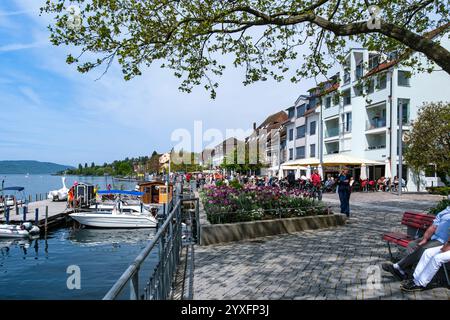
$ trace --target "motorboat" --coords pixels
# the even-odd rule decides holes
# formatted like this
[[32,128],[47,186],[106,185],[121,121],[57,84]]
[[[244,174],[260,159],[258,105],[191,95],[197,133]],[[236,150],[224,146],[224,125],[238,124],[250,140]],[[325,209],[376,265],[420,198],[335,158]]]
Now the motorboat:
[[[1,189],[0,190],[1,194],[0,201],[0,211],[4,211],[5,207],[12,207],[16,205],[23,205],[25,202],[25,200],[21,199],[17,196],[18,191],[19,192],[21,193],[23,198],[25,198],[24,191],[24,187],[14,186],[12,187],[5,187]],[[5,191],[12,191],[16,194],[15,195],[11,195],[6,194],[5,196]]]
[[[151,211],[144,209],[143,205],[123,205],[123,200],[116,198],[112,210],[109,210],[109,204],[104,204],[102,210],[101,208],[102,204],[96,204],[97,210],[72,213],[69,216],[81,224],[89,227],[106,228],[151,228],[157,226],[156,212],[152,213]],[[110,190],[105,190],[103,191],[98,191],[98,194],[113,194],[117,196],[121,195],[136,196],[142,196],[143,192],[132,191]]]
[[53,201],[63,201],[67,200],[68,196],[69,189],[67,188],[65,183],[66,177],[62,177],[62,183],[63,187],[61,189],[55,190],[49,192],[47,198],[52,200]]
[[0,238],[23,238],[30,237],[35,235],[39,235],[40,231],[39,227],[36,226],[29,222],[25,222],[20,225],[14,225],[8,224],[0,225]]

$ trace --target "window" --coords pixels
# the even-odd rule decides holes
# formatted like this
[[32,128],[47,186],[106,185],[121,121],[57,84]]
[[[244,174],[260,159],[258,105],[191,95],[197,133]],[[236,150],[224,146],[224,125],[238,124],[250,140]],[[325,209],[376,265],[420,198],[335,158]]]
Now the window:
[[331,96],[329,96],[325,98],[325,107],[326,109],[331,107]]
[[288,118],[293,118],[295,113],[294,112],[294,108],[292,107],[293,108],[289,108],[288,111]]
[[350,89],[343,91],[343,98],[344,106],[346,105],[350,105],[351,103],[351,98]]
[[352,113],[346,113],[342,115],[343,131],[344,132],[351,132],[352,126]]
[[334,93],[333,99],[333,103],[334,105],[338,105],[339,103],[340,98],[338,93],[336,93],[335,95]]
[[378,55],[371,55],[369,56],[369,60],[368,64],[369,70],[371,70],[379,65],[379,60],[380,56]]
[[408,123],[409,119],[409,106],[410,102],[409,99],[398,99],[397,114],[397,124],[399,124],[399,118],[400,108],[402,108],[402,120],[403,118],[402,124],[404,125]]
[[356,66],[355,71],[355,76],[356,80],[362,78],[363,74],[363,66],[364,65],[360,64]]
[[294,130],[293,129],[289,129],[289,141],[292,141],[294,136],[294,131],[293,133]]
[[356,84],[354,87],[354,92],[355,96],[361,96],[362,94],[362,86],[360,84]]
[[316,121],[312,121],[310,124],[310,135],[315,135],[316,131]]
[[305,137],[306,131],[305,125],[301,126],[300,126],[296,128],[296,139],[302,138]]
[[399,70],[398,73],[398,85],[401,86],[410,86],[410,81],[411,73],[407,71],[403,71]]
[[344,80],[343,78],[344,82],[344,85],[349,83],[350,81],[350,73],[347,71],[345,71],[344,74]]
[[383,74],[378,75],[377,82],[377,86],[378,90],[381,90],[386,88],[387,84],[387,74],[385,73],[381,73]]
[[303,105],[297,107],[297,118],[299,118],[303,116],[305,112],[306,107],[304,103]]
[[293,160],[293,150],[291,147],[289,150],[289,160]]
[[375,79],[371,78],[367,80],[366,85],[366,89],[368,94],[370,94],[374,92],[375,82],[374,84],[374,80]]
[[297,147],[296,150],[296,159],[306,158],[305,157],[305,147],[303,146],[301,147]]
[[310,157],[315,157],[315,144],[311,144],[310,147]]

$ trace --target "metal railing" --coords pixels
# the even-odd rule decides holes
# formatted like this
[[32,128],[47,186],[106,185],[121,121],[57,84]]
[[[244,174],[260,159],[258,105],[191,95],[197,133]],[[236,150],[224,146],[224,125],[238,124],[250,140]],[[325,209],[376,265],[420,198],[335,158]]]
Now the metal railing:
[[[103,298],[103,300],[114,300],[120,297],[128,285],[130,291],[129,300],[163,300],[168,298],[173,289],[175,275],[180,261],[181,251],[183,246],[198,241],[200,235],[199,224],[198,198],[182,198],[179,194],[180,198],[163,222],[159,219],[157,232],[154,237],[150,242],[141,252],[134,261],[125,271],[118,280]],[[182,207],[184,201],[196,201],[195,224],[191,220],[189,224],[192,231],[189,243],[183,243],[182,212]],[[139,277],[144,264],[152,251],[157,248],[158,250],[158,260],[153,270],[150,274],[147,281],[144,286],[140,286],[139,281]]]

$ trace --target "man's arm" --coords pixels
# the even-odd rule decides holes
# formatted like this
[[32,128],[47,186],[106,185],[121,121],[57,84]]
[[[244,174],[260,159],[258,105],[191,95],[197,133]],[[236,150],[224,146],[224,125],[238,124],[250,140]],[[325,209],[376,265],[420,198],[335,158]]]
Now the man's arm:
[[432,236],[435,232],[437,228],[437,225],[433,224],[428,228],[424,234],[422,240],[417,244],[421,246],[428,242],[428,241]]

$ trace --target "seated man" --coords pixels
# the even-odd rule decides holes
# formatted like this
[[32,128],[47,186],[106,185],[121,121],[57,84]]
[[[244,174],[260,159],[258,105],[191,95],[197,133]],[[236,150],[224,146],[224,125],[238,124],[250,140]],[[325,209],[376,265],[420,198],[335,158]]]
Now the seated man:
[[395,264],[389,263],[383,263],[382,266],[383,270],[387,271],[394,275],[399,281],[405,280],[407,277],[406,270],[413,268],[415,264],[417,264],[425,250],[431,248],[439,247],[448,241],[449,237],[450,219],[450,205],[448,207],[436,215],[432,225],[427,229],[423,237],[417,240],[410,242],[407,249],[409,254],[404,258]]
[[425,250],[415,270],[413,275],[413,279],[407,281],[402,284],[401,289],[408,292],[419,291],[424,290],[434,277],[443,264],[450,262],[450,239],[445,245]]

